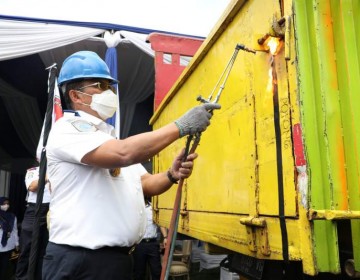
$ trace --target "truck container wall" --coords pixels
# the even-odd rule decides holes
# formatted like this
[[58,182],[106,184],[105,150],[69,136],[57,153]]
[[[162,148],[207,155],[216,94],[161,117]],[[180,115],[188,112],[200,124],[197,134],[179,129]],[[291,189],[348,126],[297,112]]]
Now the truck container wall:
[[[234,0],[229,5],[210,34],[163,101],[150,121],[156,129],[174,120],[189,109],[199,104],[196,98],[200,95],[207,98],[214,89],[237,45],[242,44],[257,51],[256,55],[240,50],[220,97],[221,110],[215,111],[209,127],[202,135],[192,176],[184,184],[178,232],[256,259],[286,261],[301,261],[303,272],[312,275],[322,272],[340,273],[342,267],[341,254],[345,250],[350,258],[354,258],[354,269],[360,271],[360,201],[359,197],[360,185],[359,167],[360,149],[360,57],[360,2],[355,0],[293,0],[247,0]],[[154,199],[155,221],[164,226],[169,226],[176,190],[175,186],[169,191]],[[154,157],[154,171],[164,171],[171,166],[173,156],[187,143],[185,138],[178,141]],[[277,40],[275,51],[270,43]]]

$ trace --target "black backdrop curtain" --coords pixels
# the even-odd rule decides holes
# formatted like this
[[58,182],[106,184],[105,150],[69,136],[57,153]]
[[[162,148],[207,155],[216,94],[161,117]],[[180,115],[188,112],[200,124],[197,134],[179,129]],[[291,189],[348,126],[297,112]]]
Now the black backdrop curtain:
[[18,222],[18,228],[21,223],[22,222],[26,206],[26,202],[25,201],[27,193],[26,187],[25,184],[25,175],[23,174],[16,174],[12,173],[10,179],[9,198],[11,205],[11,211],[16,215]]

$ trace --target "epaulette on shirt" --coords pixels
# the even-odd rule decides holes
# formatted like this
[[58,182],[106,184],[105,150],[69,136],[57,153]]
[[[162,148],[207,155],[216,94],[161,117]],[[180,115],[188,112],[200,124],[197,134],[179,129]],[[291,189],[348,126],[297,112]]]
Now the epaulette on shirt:
[[69,118],[67,121],[71,123],[73,127],[79,131],[80,132],[94,132],[97,130],[96,126],[92,123],[83,119],[79,119],[80,115],[79,116],[78,112],[70,110],[67,110],[63,112],[71,115],[72,113],[74,117],[75,118]]
[[69,116],[80,117],[80,115],[77,111],[73,110],[64,110],[63,112],[65,116]]

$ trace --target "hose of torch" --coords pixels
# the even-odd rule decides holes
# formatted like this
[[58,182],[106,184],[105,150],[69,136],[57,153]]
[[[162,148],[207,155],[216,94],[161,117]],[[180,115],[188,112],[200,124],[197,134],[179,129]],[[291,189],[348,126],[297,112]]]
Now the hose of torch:
[[[163,261],[161,276],[160,280],[167,280],[169,276],[170,269],[171,263],[173,256],[177,234],[178,223],[180,214],[180,210],[182,193],[182,188],[184,183],[184,179],[180,178],[174,204],[173,211],[170,223],[168,235],[168,240],[170,240],[170,243],[167,243],[165,250]],[[194,153],[200,141],[200,134],[199,134],[190,149],[190,145],[192,140],[194,136],[189,134],[186,145],[183,160],[184,162],[189,154]]]
[[171,263],[175,246],[175,242],[177,237],[177,231],[174,229],[177,229],[180,213],[180,208],[182,192],[182,188],[184,180],[180,178],[177,191],[170,225],[168,235],[168,240],[170,240],[170,243],[168,243],[165,249],[165,251],[163,263],[161,276],[160,280],[167,280],[169,275]]

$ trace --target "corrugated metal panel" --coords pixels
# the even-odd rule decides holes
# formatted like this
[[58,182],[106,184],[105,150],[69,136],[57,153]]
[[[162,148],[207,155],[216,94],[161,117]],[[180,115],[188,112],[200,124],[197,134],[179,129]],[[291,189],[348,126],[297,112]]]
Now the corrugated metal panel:
[[[359,110],[360,98],[360,71],[359,63],[360,37],[359,33],[360,23],[360,16],[359,1],[353,0],[330,1],[326,0],[309,1],[297,0],[295,4],[296,31],[298,58],[299,84],[302,122],[304,141],[310,174],[310,207],[314,209],[349,210],[359,210],[360,204],[359,196],[360,184],[359,180],[360,136],[360,114]],[[339,269],[336,222],[328,221],[314,221],[314,237],[316,244],[316,256],[319,270],[337,272]],[[359,222],[353,222],[354,227]]]

